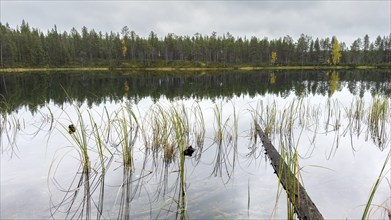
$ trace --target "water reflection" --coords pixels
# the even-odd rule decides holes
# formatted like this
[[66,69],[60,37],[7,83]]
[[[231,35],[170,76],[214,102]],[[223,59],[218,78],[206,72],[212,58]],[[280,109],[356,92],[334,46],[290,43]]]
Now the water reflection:
[[[72,149],[69,154],[58,153],[59,165],[54,164],[49,175],[52,195],[51,218],[118,218],[122,219],[137,218],[168,218],[183,219],[191,217],[206,218],[225,216],[243,218],[243,215],[235,215],[239,210],[240,202],[234,203],[230,197],[243,197],[243,189],[248,189],[245,216],[250,217],[250,189],[249,176],[262,177],[264,169],[259,169],[259,164],[266,163],[262,148],[252,126],[254,120],[263,126],[276,146],[285,147],[288,155],[299,149],[300,160],[318,158],[324,151],[328,160],[334,160],[341,148],[345,135],[349,136],[352,149],[364,135],[375,144],[371,149],[383,151],[390,143],[390,109],[388,81],[379,81],[390,77],[385,73],[373,73],[374,79],[348,79],[348,73],[306,73],[306,79],[299,71],[295,76],[277,72],[271,75],[262,73],[219,74],[199,76],[195,73],[183,76],[151,75],[151,79],[136,74],[131,76],[120,74],[83,76],[86,81],[84,89],[73,87],[70,82],[64,81],[56,86],[74,90],[62,98],[63,89],[58,91],[52,87],[45,92],[52,95],[45,97],[43,104],[50,102],[51,109],[44,112],[37,103],[31,105],[38,109],[30,108],[34,119],[39,118],[38,130],[62,133],[63,139],[49,146],[56,146],[69,138]],[[25,101],[14,101],[13,106],[15,112],[7,114],[12,108],[3,109],[3,113],[18,118],[17,113],[24,106],[28,106]],[[7,126],[16,126],[12,118],[3,116],[0,128],[4,136]],[[234,183],[239,184],[241,193],[226,195],[220,188],[229,188]],[[148,95],[148,89],[150,94],[159,89],[150,103],[137,102],[138,98]],[[337,97],[343,91],[355,91],[353,98],[346,101]],[[191,144],[196,149],[192,157],[185,157],[183,151]],[[276,198],[258,201],[263,206],[274,202]],[[252,204],[264,195],[251,195]],[[70,123],[76,127],[74,134],[68,133]],[[259,181],[251,186],[252,192],[261,185]],[[64,75],[65,79],[78,83],[72,76]],[[321,93],[323,97],[310,97],[311,91],[315,91],[314,96]],[[220,200],[226,207],[212,205]],[[69,158],[76,158],[75,163],[69,166]],[[316,166],[322,166],[320,160],[313,160]],[[203,210],[211,210],[217,206],[212,213],[204,213]],[[181,92],[175,87],[170,90],[170,86],[183,87]],[[11,137],[2,148],[13,142]],[[188,102],[176,99],[186,99],[186,94],[190,97]],[[195,90],[194,84],[205,90]],[[59,97],[63,102],[57,102],[54,97]],[[273,84],[270,77],[274,74],[275,78]],[[28,92],[19,87],[21,93]],[[144,87],[137,84],[144,81]],[[369,92],[378,96],[368,96]],[[107,84],[106,92],[102,87]],[[8,95],[7,99],[17,96]],[[272,198],[277,189],[273,189]],[[258,214],[253,216],[271,216]],[[231,95],[224,99],[226,93]],[[259,96],[262,92],[268,95]],[[95,101],[99,104],[91,106]],[[13,86],[7,86],[7,91]]]
[[330,90],[329,95],[329,96],[333,95],[336,90],[338,89],[339,82],[340,78],[339,80],[339,73],[335,70],[330,73],[327,74],[330,75],[330,80],[329,85],[330,87],[329,92]]
[[318,94],[323,96],[327,94],[332,95],[336,90],[340,90],[343,86],[347,86],[352,94],[362,97],[365,91],[369,90],[373,94],[390,94],[390,72],[380,71],[334,71],[330,72],[320,71],[283,71],[281,72],[229,72],[223,73],[219,72],[203,73],[192,72],[188,73],[181,72],[174,73],[140,72],[133,73],[115,72],[106,72],[66,73],[62,72],[44,73],[22,73],[2,74],[2,82],[0,88],[0,100],[1,112],[11,112],[19,109],[23,106],[27,106],[33,112],[51,102],[61,106],[73,99],[79,103],[87,102],[89,106],[108,101],[120,102],[124,98],[134,100],[135,103],[144,98],[149,97],[156,101],[163,95],[171,100],[195,98],[193,99],[209,99],[213,100],[220,97],[231,97],[247,94],[251,97],[267,94],[279,94],[286,98],[292,91],[299,96],[314,95]]

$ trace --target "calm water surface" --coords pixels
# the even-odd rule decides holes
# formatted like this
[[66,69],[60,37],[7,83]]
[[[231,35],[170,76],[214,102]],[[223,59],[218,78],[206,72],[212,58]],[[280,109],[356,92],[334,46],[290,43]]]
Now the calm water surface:
[[[1,96],[0,142],[1,150],[1,219],[98,218],[103,219],[132,218],[251,219],[287,218],[287,200],[261,144],[253,135],[253,124],[254,118],[264,129],[270,119],[275,129],[270,135],[273,144],[279,151],[283,147],[290,152],[298,150],[301,181],[310,196],[326,219],[341,218],[355,219],[361,217],[372,187],[380,173],[382,166],[386,163],[385,173],[372,203],[371,218],[388,218],[386,210],[391,210],[391,189],[389,184],[390,162],[385,160],[390,151],[391,72],[382,71],[343,71],[339,72],[306,71],[296,72],[157,73],[153,72],[121,73],[106,72],[92,73],[43,73],[3,74],[0,90]],[[160,114],[158,109],[163,109],[167,115],[174,111],[183,112],[189,129],[185,136],[185,146],[192,145],[196,150],[192,157],[185,157],[183,179],[180,170],[180,151],[176,145],[173,149],[173,157],[168,160],[159,143],[153,143],[153,118]],[[129,108],[133,112],[140,125],[133,147],[133,165],[131,169],[123,165],[122,144],[125,138],[117,132],[119,119],[130,119]],[[68,130],[68,124],[75,124],[80,135],[80,116],[83,117],[91,171],[86,175],[81,166],[80,151]],[[388,109],[381,132],[377,134],[370,129],[368,115],[374,100],[383,100]],[[94,125],[102,134],[104,171],[93,131]],[[279,129],[289,112],[295,112],[291,131]],[[356,109],[357,103],[363,103],[361,119],[354,121],[348,113]],[[204,120],[205,132],[201,142],[197,142],[200,132],[199,117]],[[221,117],[222,141],[218,142],[219,123],[217,116]],[[136,130],[135,125],[125,134],[130,138],[134,137]],[[273,114],[277,117],[274,121],[269,118]],[[180,191],[184,183],[185,195]]]

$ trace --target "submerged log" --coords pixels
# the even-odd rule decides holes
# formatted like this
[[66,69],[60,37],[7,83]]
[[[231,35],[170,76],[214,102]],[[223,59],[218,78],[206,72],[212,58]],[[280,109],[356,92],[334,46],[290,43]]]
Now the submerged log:
[[324,219],[319,211],[316,206],[310,198],[305,189],[291,171],[286,163],[282,158],[258,124],[256,124],[256,129],[259,136],[265,148],[266,154],[267,154],[276,173],[282,185],[286,191],[290,202],[294,205],[295,211],[299,219],[305,220],[310,219]]

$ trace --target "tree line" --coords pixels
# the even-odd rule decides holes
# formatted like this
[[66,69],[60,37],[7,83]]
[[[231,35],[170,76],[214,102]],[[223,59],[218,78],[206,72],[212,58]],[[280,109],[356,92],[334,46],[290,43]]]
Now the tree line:
[[227,66],[250,65],[254,66],[275,65],[283,66],[294,65],[375,65],[391,63],[391,36],[377,36],[372,42],[368,35],[357,39],[349,46],[343,42],[339,42],[336,36],[321,38],[316,38],[303,34],[295,41],[291,36],[286,36],[275,39],[252,37],[235,37],[229,33],[218,35],[215,31],[210,35],[204,35],[197,33],[192,36],[180,36],[170,33],[163,37],[159,37],[152,30],[148,37],[141,37],[126,26],[119,32],[102,33],[82,27],[80,34],[74,27],[68,32],[59,32],[56,26],[44,33],[36,28],[31,28],[27,22],[22,20],[22,24],[14,29],[7,24],[0,23],[0,67],[7,67],[108,67],[144,67],[186,65],[193,66]]

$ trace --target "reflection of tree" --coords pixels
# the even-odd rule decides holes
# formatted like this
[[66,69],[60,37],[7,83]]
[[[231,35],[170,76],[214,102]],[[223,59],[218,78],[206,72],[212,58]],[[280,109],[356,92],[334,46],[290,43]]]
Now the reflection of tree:
[[330,73],[328,74],[330,79],[329,82],[329,96],[333,95],[338,88],[339,82],[339,75],[337,71],[336,73],[335,69],[330,75]]
[[[136,102],[141,99],[147,97],[157,100],[162,96],[172,99],[176,98],[185,99],[191,98],[198,99],[214,99],[220,97],[231,97],[246,94],[252,97],[269,93],[288,95],[292,90],[303,95],[310,94],[325,94],[329,91],[335,91],[337,87],[329,88],[330,78],[318,71],[291,71],[278,73],[279,79],[273,86],[269,86],[271,82],[269,72],[248,72],[206,73],[202,75],[195,73],[167,73],[147,72],[133,73],[129,74],[124,72],[72,73],[72,74],[61,72],[57,73],[11,74],[5,74],[3,79],[7,87],[0,86],[0,112],[11,112],[25,106],[34,113],[41,106],[45,106],[49,101],[61,106],[71,98],[80,103],[87,102],[89,106],[108,101],[121,101],[124,97],[124,90],[128,98]],[[340,83],[347,82],[350,91],[354,94],[369,90],[373,93],[389,94],[388,83],[390,72],[364,71],[340,71],[338,75]]]
[[271,72],[270,75],[270,80],[269,80],[271,85],[274,85],[276,82],[276,78],[277,78],[275,73],[273,72]]

